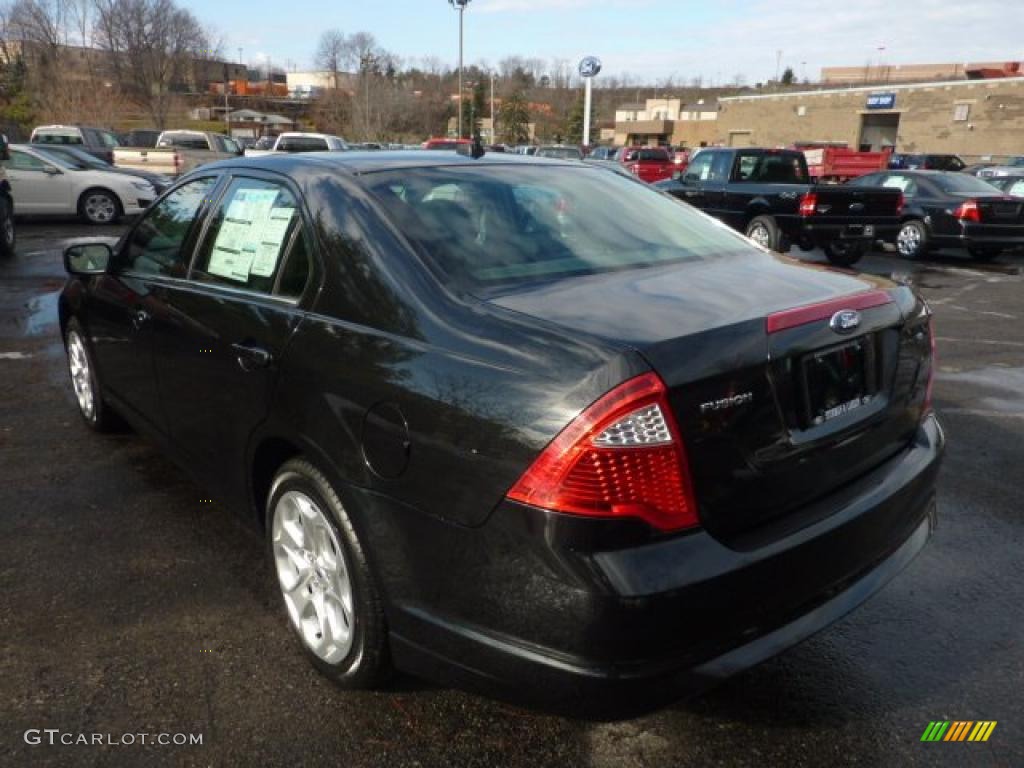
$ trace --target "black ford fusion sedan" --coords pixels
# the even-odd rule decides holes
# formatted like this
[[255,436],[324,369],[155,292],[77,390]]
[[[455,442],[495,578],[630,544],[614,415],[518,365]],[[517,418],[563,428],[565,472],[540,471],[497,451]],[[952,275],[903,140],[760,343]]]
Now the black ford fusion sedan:
[[346,687],[378,685],[393,667],[448,681],[572,700],[609,691],[652,689],[667,681],[691,690],[765,659],[844,615],[901,570],[926,545],[934,520],[934,487],[945,438],[931,409],[932,337],[929,309],[907,286],[799,262],[759,248],[723,225],[632,179],[581,164],[516,156],[394,152],[280,156],[212,163],[183,178],[142,216],[116,246],[77,244],[64,253],[69,279],[58,306],[76,400],[88,425],[102,431],[123,420],[155,441],[212,493],[263,527],[287,621],[316,668]]

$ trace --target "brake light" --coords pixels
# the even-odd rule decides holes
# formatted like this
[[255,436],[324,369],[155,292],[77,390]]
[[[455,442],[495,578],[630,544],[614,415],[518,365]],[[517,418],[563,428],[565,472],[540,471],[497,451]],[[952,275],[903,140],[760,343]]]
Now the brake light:
[[640,169],[640,163],[633,163],[628,166],[628,170],[635,175],[639,175]]
[[979,222],[981,221],[980,211],[976,200],[967,200],[956,209],[954,216],[962,221]]
[[508,493],[508,499],[562,513],[604,518],[639,518],[660,531],[673,531],[698,526],[697,509],[684,448],[668,404],[665,385],[655,373],[648,373],[629,380],[612,390],[582,412],[549,444]]
[[799,210],[800,216],[805,217],[812,216],[816,213],[818,200],[815,192],[805,193],[800,201]]

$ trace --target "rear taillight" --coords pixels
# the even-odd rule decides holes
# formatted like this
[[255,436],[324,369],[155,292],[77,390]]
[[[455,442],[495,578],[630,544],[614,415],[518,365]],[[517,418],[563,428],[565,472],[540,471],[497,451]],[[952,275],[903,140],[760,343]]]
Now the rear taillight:
[[956,209],[954,216],[962,221],[981,222],[981,216],[977,201],[973,200],[967,200]]
[[628,170],[635,175],[639,175],[640,171],[640,163],[633,163],[628,166]]
[[639,518],[660,531],[673,531],[698,526],[697,509],[684,448],[668,404],[665,385],[655,373],[648,373],[632,379],[615,388],[586,409],[549,444],[508,493],[508,499],[558,512],[603,518]]
[[816,193],[810,192],[812,193],[807,193],[800,199],[799,212],[800,216],[805,217],[816,215],[818,201]]

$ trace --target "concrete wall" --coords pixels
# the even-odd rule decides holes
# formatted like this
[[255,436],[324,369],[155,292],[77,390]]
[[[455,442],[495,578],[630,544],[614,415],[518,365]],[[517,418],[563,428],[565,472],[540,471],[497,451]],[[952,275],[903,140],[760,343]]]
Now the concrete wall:
[[[765,96],[724,98],[716,127],[716,140],[724,144],[747,143],[758,146],[785,146],[795,141],[843,141],[856,148],[861,138],[863,115],[899,114],[896,151],[954,153],[967,157],[994,155],[1024,154],[1024,78],[998,80],[859,88],[849,90],[794,93]],[[892,110],[867,109],[867,96],[879,93],[895,93],[896,102]],[[968,106],[968,120],[954,120],[957,104]]]

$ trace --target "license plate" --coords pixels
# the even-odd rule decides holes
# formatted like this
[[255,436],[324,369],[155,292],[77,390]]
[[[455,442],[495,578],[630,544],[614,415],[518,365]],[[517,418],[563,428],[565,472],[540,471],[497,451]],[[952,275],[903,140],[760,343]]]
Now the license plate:
[[806,398],[808,419],[811,425],[819,425],[846,415],[870,403],[868,365],[865,339],[859,339],[853,342],[810,354],[803,359],[804,388]]
[[845,232],[846,237],[873,237],[875,229],[873,225],[857,225],[847,225]]

